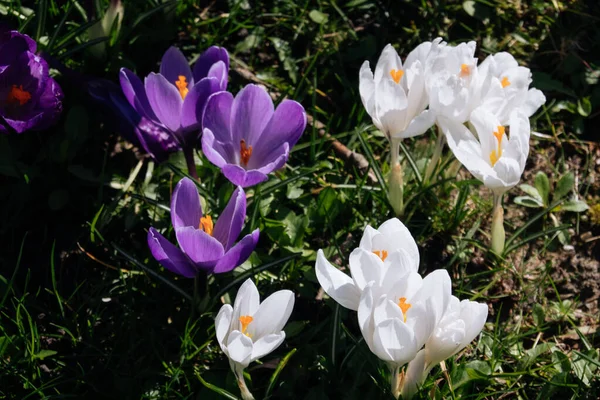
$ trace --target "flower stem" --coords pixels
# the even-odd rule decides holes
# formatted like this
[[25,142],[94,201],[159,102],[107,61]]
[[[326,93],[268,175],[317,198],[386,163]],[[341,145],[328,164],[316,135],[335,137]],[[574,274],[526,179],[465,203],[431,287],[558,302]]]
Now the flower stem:
[[431,159],[427,167],[424,178],[424,182],[429,182],[438,163],[442,153],[443,148],[445,144],[445,136],[438,126],[438,134],[434,151]]
[[240,388],[241,394],[243,400],[255,400],[253,396],[246,385],[243,373],[243,369],[237,369],[236,373],[235,373],[237,380],[238,387]]
[[199,178],[197,174],[196,167],[194,159],[194,148],[190,146],[183,147],[183,151],[187,166],[189,175],[193,177],[195,180],[199,182]]
[[391,144],[391,159],[390,163],[391,167],[391,171],[388,180],[388,192],[389,200],[397,216],[401,216],[404,212],[403,193],[403,173],[401,165],[399,162],[399,153],[400,141],[396,139],[392,139]]
[[401,393],[402,385],[402,381],[404,377],[404,374],[400,374],[400,367],[398,366],[390,366],[391,372],[391,390],[393,395],[395,399],[398,399]]
[[504,250],[505,240],[505,232],[503,224],[504,218],[504,214],[502,204],[502,200],[503,194],[493,193],[493,211],[492,218],[491,237],[492,235],[491,244],[492,249],[497,255],[501,256]]

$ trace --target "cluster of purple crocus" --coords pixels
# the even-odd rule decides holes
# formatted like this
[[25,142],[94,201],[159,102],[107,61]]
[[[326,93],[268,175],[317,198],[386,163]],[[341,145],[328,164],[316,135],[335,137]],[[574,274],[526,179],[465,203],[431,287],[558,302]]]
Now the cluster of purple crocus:
[[191,69],[183,53],[174,47],[169,48],[162,58],[159,73],[151,73],[143,81],[125,67],[119,72],[122,95],[104,86],[102,90],[94,89],[94,96],[107,100],[134,128],[135,138],[154,159],[162,160],[169,151],[183,150],[191,177],[197,178],[193,152],[199,144],[208,160],[219,168],[227,179],[237,186],[228,204],[214,225],[211,216],[203,214],[196,184],[191,179],[183,178],[176,187],[171,198],[171,218],[178,247],[171,243],[154,228],[148,231],[148,244],[155,259],[167,269],[185,277],[195,277],[201,271],[209,274],[228,272],[245,262],[256,246],[259,236],[258,228],[236,243],[246,216],[246,196],[243,188],[255,185],[267,180],[270,173],[283,167],[289,156],[290,150],[299,139],[306,126],[306,115],[303,107],[295,101],[285,99],[275,108],[272,99],[264,88],[249,83],[235,97],[227,91],[229,64],[229,53],[223,48],[213,46],[206,50]]
[[40,55],[36,54],[37,46],[34,40],[27,36],[0,24],[0,133],[8,133],[15,132],[19,134],[29,130],[41,130],[47,128],[56,121],[62,110],[62,102],[63,92],[55,80],[49,76],[49,68],[47,63]]

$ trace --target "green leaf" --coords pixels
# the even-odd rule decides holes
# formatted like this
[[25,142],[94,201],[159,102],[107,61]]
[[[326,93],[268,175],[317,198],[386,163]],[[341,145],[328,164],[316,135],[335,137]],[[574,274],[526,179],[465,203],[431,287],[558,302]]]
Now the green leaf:
[[575,177],[572,172],[568,172],[560,178],[556,185],[553,195],[553,201],[560,199],[569,193],[573,189],[575,182]]
[[309,16],[312,21],[318,24],[324,24],[329,21],[327,20],[329,19],[328,14],[323,13],[317,10],[312,9],[309,13]]
[[595,376],[595,372],[600,364],[597,360],[598,360],[598,350],[592,349],[586,352],[582,352],[578,354],[580,358],[573,362],[573,371],[578,378],[587,386],[590,386],[590,382]]
[[39,351],[37,354],[33,355],[33,358],[42,360],[46,358],[46,357],[50,357],[57,354],[57,352],[56,351],[44,349],[44,350]]
[[535,324],[539,329],[545,322],[545,312],[543,307],[538,303],[535,303],[533,307],[532,314],[533,312],[533,319]]
[[291,48],[288,42],[282,39],[275,37],[270,37],[269,39],[273,44],[274,47],[278,54],[279,59],[282,63],[284,68],[288,73],[289,76],[293,83],[296,83],[297,81],[298,68],[292,56]]
[[521,190],[530,196],[536,199],[539,199],[540,203],[543,203],[543,200],[540,194],[536,188],[528,184],[522,184],[518,186]]
[[535,186],[537,190],[540,195],[544,205],[548,206],[550,188],[550,184],[549,180],[547,176],[543,171],[539,171],[536,175],[534,180]]
[[528,196],[519,196],[514,199],[514,203],[524,206],[532,208],[539,208],[544,206],[543,202],[541,200]]
[[541,343],[531,349],[527,350],[521,360],[521,364],[520,368],[526,369],[531,366],[540,355],[549,351],[555,347],[555,345],[551,343]]
[[592,110],[592,105],[589,97],[585,97],[580,99],[579,99],[577,103],[577,110],[580,115],[584,117],[588,117],[591,114]]
[[585,201],[581,200],[572,200],[564,203],[560,208],[561,210],[566,211],[576,212],[578,213],[583,212],[589,209],[589,207]]
[[268,398],[272,392],[275,387],[275,385],[280,374],[283,369],[287,364],[290,358],[296,353],[297,349],[294,348],[284,356],[279,363],[275,371],[272,375],[269,381],[269,385],[267,389],[265,397]]
[[556,369],[561,372],[567,373],[571,371],[571,363],[569,357],[562,352],[557,350],[557,351],[553,352],[552,355],[552,361]]
[[198,370],[195,370],[195,374],[198,379],[205,387],[215,392],[228,399],[233,400],[238,400],[238,397],[229,392],[224,389],[218,387],[204,380],[200,374]]

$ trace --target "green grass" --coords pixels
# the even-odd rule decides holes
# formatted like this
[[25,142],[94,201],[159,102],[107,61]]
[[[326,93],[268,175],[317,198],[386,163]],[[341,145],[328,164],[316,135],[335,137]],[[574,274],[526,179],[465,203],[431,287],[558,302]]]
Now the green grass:
[[[332,261],[345,265],[366,224],[376,226],[392,216],[383,180],[389,171],[387,140],[372,126],[358,95],[358,68],[365,59],[375,62],[384,45],[391,42],[404,57],[419,42],[442,36],[451,43],[476,39],[481,59],[490,52],[509,51],[534,72],[534,85],[545,92],[549,102],[532,118],[532,147],[523,182],[534,187],[539,170],[548,175],[553,185],[570,172],[575,178],[558,209],[551,199],[537,209],[524,207],[514,197],[527,195],[516,186],[505,199],[507,251],[502,259],[488,253],[492,195],[455,162],[447,147],[432,180],[423,182],[424,168],[434,149],[436,132],[404,142],[401,157],[406,176],[406,223],[420,246],[422,274],[443,267],[452,275],[455,295],[489,303],[491,312],[482,335],[467,349],[433,370],[420,397],[479,399],[595,399],[600,396],[599,283],[598,215],[569,212],[563,201],[581,199],[593,206],[600,202],[598,176],[598,125],[600,98],[600,7],[584,1],[377,1],[281,1],[165,2],[153,1],[127,2],[122,30],[108,38],[91,41],[85,32],[108,3],[41,0],[31,9],[17,1],[0,1],[1,17],[38,40],[41,49],[68,68],[56,73],[66,95],[62,120],[49,131],[0,138],[0,398],[13,399],[199,399],[236,398],[239,389],[215,338],[213,320],[222,301],[231,301],[243,279],[253,277],[263,297],[284,287],[298,294],[284,346],[249,368],[248,384],[257,399],[390,399],[386,370],[362,341],[355,314],[319,296],[313,261],[320,247]],[[125,65],[143,75],[156,68],[166,47],[176,44],[191,60],[212,44],[223,45],[231,52],[230,90],[235,93],[252,78],[280,96],[299,100],[318,123],[310,124],[285,167],[264,184],[248,191],[248,217],[244,232],[260,227],[262,239],[249,261],[232,273],[213,277],[195,289],[205,301],[193,307],[194,280],[181,279],[160,267],[147,250],[146,234],[148,227],[167,228],[170,224],[168,208],[171,190],[186,171],[182,155],[176,155],[160,166],[140,157],[119,137],[110,118],[87,97],[80,82],[91,75],[116,81],[118,70]],[[221,211],[234,187],[198,152],[197,167],[209,210]],[[335,140],[365,157],[372,171],[370,177],[336,150]],[[107,43],[107,53],[100,61],[90,54],[90,44]]]

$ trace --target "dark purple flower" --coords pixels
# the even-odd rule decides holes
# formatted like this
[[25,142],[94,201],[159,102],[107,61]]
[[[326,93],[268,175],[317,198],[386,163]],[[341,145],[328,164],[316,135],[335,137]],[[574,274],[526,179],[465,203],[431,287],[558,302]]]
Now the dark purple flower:
[[173,133],[182,146],[195,146],[201,125],[201,117],[208,97],[212,94],[226,89],[228,81],[229,57],[226,49],[212,46],[200,56],[192,71],[184,55],[177,48],[172,47],[167,50],[162,59],[159,73],[152,73],[146,77],[144,83],[134,74],[126,68],[121,69],[120,78],[122,90],[128,101],[141,116],[160,124]]
[[237,188],[214,226],[210,216],[203,215],[198,192],[194,183],[188,178],[183,178],[177,185],[173,193],[171,201],[171,218],[179,248],[172,244],[153,228],[150,228],[148,235],[148,244],[155,259],[163,266],[173,272],[189,278],[196,276],[200,270],[210,273],[221,273],[228,272],[240,265],[248,258],[256,246],[259,236],[259,229],[245,236],[236,244],[235,243],[241,231],[246,214],[246,197],[242,188]]
[[11,130],[21,133],[27,130],[43,130],[56,121],[62,110],[62,91],[54,79],[49,76],[48,65],[43,58],[35,54],[36,46],[32,39],[15,31],[0,30],[0,117],[2,121],[0,125],[0,132],[7,133]]
[[215,94],[208,100],[203,119],[204,132],[202,138],[202,149],[207,158],[222,170],[223,174],[234,184],[244,187],[255,185],[266,180],[269,173],[282,167],[289,157],[289,151],[299,139],[306,126],[306,115],[303,107],[297,102],[290,100],[283,100],[275,110],[271,99],[264,88],[251,84],[241,90],[234,99],[228,91]]
[[107,80],[95,80],[88,82],[88,91],[92,97],[108,107],[114,113],[117,118],[117,129],[126,139],[142,149],[153,158],[156,162],[162,162],[168,157],[169,153],[180,150],[178,143],[174,140],[169,131],[160,125],[138,114],[135,109],[131,106],[123,94],[119,86]]

